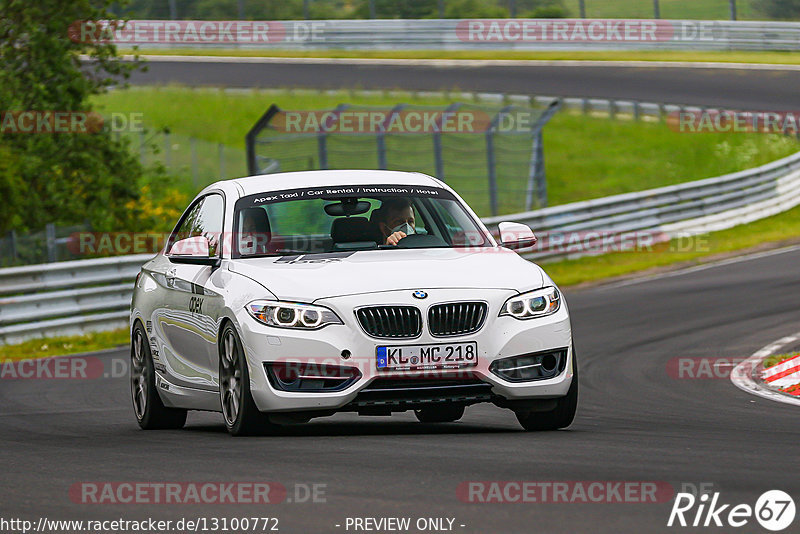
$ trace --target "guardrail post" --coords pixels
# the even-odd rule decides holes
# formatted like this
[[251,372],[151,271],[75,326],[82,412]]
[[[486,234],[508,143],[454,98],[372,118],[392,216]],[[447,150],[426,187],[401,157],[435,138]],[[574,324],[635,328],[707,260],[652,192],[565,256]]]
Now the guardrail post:
[[730,0],[730,19],[734,21],[737,20],[737,11],[736,0]]
[[586,18],[585,1],[586,0],[579,0],[579,17],[584,19]]
[[56,239],[55,232],[55,225],[52,223],[48,223],[46,226],[46,243],[48,262],[52,263],[57,261]]
[[634,121],[639,121],[641,117],[640,116],[640,105],[638,101],[633,101],[633,117]]
[[654,18],[656,19],[660,19],[660,9],[659,0],[653,0],[654,8]]
[[582,101],[582,111],[584,115],[588,115],[590,112],[590,100],[587,98],[583,98]]
[[609,106],[608,111],[610,120],[614,120],[616,117],[616,113],[617,109],[616,102],[615,100],[609,99],[608,102],[609,102]]

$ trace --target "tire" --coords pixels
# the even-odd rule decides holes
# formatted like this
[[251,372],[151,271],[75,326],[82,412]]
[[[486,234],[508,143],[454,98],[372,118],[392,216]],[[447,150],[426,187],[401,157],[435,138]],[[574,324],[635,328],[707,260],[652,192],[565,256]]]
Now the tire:
[[157,391],[155,380],[155,370],[147,336],[141,323],[137,322],[134,327],[131,338],[131,375],[130,382],[134,413],[141,428],[145,430],[168,429],[179,429],[184,426],[187,418],[187,410],[165,407]]
[[519,422],[526,431],[550,431],[568,427],[573,422],[577,409],[579,384],[578,381],[578,365],[574,349],[573,347],[572,359],[573,371],[573,376],[571,384],[566,396],[558,399],[555,408],[549,411],[541,412],[515,412]]
[[465,406],[461,405],[444,404],[442,405],[432,406],[424,408],[418,410],[414,410],[414,413],[419,422],[426,423],[432,423],[453,422],[463,417],[465,410]]
[[236,331],[232,324],[228,323],[223,329],[219,344],[220,358],[219,368],[220,398],[222,412],[228,432],[233,436],[262,435],[268,434],[276,428],[270,421],[267,415],[259,411],[252,397],[248,367],[242,344]]

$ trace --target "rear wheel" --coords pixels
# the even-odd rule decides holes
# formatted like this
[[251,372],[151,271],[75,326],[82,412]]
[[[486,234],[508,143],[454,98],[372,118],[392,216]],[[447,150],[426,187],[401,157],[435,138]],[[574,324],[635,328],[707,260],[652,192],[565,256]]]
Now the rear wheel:
[[268,433],[276,427],[269,421],[268,416],[259,411],[251,395],[249,373],[247,363],[242,344],[236,331],[232,324],[228,323],[223,330],[220,345],[220,398],[222,411],[227,429],[232,436],[259,435]]
[[572,355],[573,375],[572,380],[567,396],[557,399],[556,406],[551,410],[542,412],[534,411],[530,412],[517,411],[516,414],[518,420],[525,430],[530,431],[544,431],[555,430],[568,427],[573,422],[577,408],[579,383],[578,385],[578,366],[574,348]]
[[139,426],[144,430],[159,429],[181,429],[185,424],[188,410],[165,407],[158,394],[155,382],[155,371],[149,344],[142,324],[137,322],[132,332],[131,349],[131,390],[134,410]]
[[426,423],[453,422],[459,420],[464,414],[466,408],[462,405],[440,405],[423,408],[418,410],[413,410],[418,421]]

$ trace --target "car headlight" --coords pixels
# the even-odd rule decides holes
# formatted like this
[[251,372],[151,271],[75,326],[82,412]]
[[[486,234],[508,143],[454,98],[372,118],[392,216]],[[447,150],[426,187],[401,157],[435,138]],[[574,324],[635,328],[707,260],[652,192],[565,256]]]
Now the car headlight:
[[561,296],[558,290],[554,287],[547,287],[510,298],[502,307],[499,315],[504,317],[504,315],[513,317],[517,319],[528,319],[550,315],[558,311],[561,303]]
[[318,329],[330,324],[343,324],[340,318],[330,309],[320,306],[304,304],[269,301],[254,301],[247,305],[247,311],[259,322],[275,327],[311,330]]

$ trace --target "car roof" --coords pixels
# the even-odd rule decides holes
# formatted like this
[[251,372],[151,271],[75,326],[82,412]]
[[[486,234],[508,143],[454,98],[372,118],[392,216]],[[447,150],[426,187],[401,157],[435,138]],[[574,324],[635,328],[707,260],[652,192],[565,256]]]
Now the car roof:
[[223,184],[235,184],[245,196],[257,193],[309,187],[359,185],[407,185],[437,187],[446,187],[442,182],[430,176],[421,173],[379,170],[315,170],[307,171],[267,174],[222,181],[211,185],[207,189],[219,188]]

